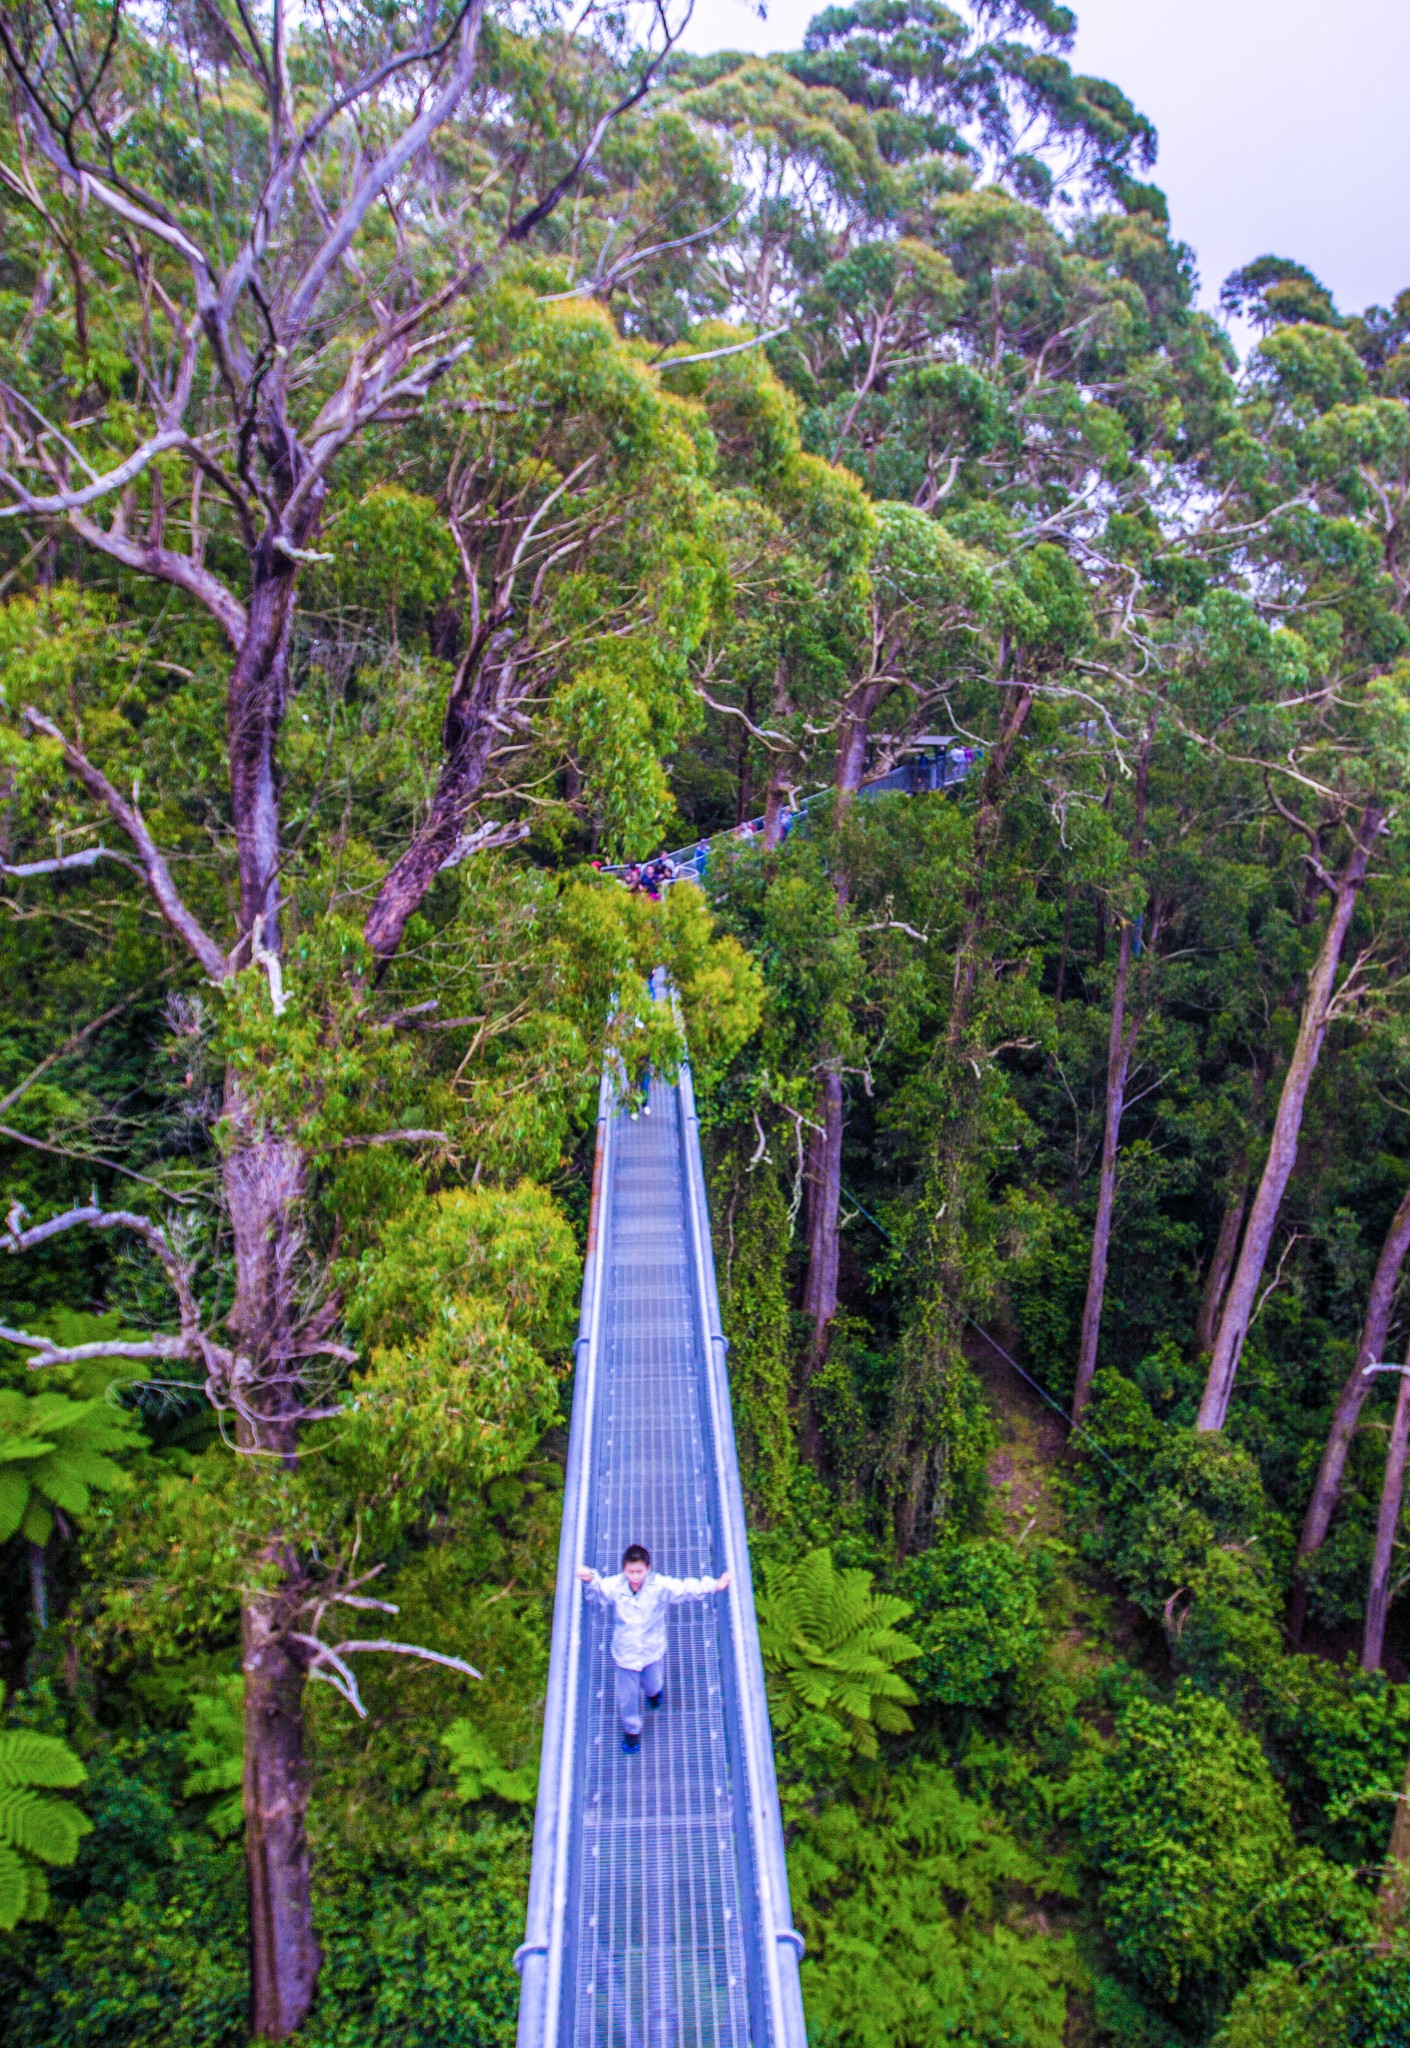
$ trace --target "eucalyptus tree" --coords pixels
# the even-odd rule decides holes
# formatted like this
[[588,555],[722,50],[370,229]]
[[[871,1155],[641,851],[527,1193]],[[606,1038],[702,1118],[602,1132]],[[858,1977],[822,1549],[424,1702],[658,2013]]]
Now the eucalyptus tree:
[[[572,237],[552,247],[551,286],[573,301],[534,320],[508,273],[533,252],[652,82],[682,18],[560,29],[529,43],[467,4],[300,19],[208,11],[151,21],[113,9],[10,10],[0,23],[11,110],[4,189],[30,291],[0,389],[0,519],[47,572],[116,579],[116,607],[146,619],[149,648],[167,634],[169,693],[141,732],[124,714],[121,635],[68,688],[34,684],[5,740],[19,831],[42,855],[19,866],[30,888],[66,888],[110,862],[138,880],[165,926],[213,1076],[218,1219],[230,1242],[230,1295],[203,1286],[191,1233],[147,1214],[81,1198],[39,1224],[11,1209],[7,1249],[31,1253],[76,1230],[125,1235],[167,1282],[176,1328],[97,1349],[195,1379],[229,1428],[245,1495],[216,1489],[239,1551],[246,1720],[245,1802],[256,2032],[280,2039],[307,2013],[320,1963],[310,1915],[302,1700],[310,1676],[333,1682],[356,1707],[355,1655],[382,1648],[470,1667],[433,1648],[320,1635],[324,1615],[379,1604],[347,1530],[377,1518],[358,1490],[300,1472],[304,1441],[345,1412],[339,1378],[360,1356],[341,1333],[350,1282],[314,1252],[329,1168],[398,1147],[454,1147],[458,1098],[433,1078],[445,1044],[402,1029],[394,968],[413,931],[411,979],[436,964],[424,913],[433,891],[462,888],[463,864],[524,826],[475,812],[497,744],[538,749],[598,729],[594,771],[606,780],[656,738],[711,575],[703,524],[705,428],[663,393],[581,298]],[[330,719],[352,754],[342,829],[321,830],[322,772],[301,733],[300,691],[325,672],[301,612],[337,553],[340,522],[399,606],[398,575],[455,608],[438,733],[424,708],[403,741],[424,748],[421,800],[398,806],[403,845],[364,828],[378,773],[358,768],[359,717]],[[368,447],[389,451],[439,386],[442,422],[459,422],[455,480],[441,498],[349,490]],[[540,1421],[545,1382],[531,1340],[488,1447],[492,1465]],[[605,598],[623,656],[616,665],[572,657],[573,613]],[[470,1032],[459,1072],[523,1012],[447,1019]],[[99,1353],[10,1328],[35,1366]],[[621,507],[654,494],[650,564]],[[224,745],[200,719],[224,660]],[[182,688],[192,700],[187,742],[151,763],[151,746],[182,723]],[[41,586],[27,614],[40,643],[60,622]],[[566,1015],[556,1043],[527,1055],[554,1070],[570,1058]],[[570,973],[571,939],[539,961],[548,976]],[[85,631],[102,638],[103,599],[83,599]],[[632,972],[633,941],[619,939],[607,973]],[[467,1310],[463,1343],[494,1342]]]
[[[1308,1091],[1333,1021],[1356,1011],[1398,965],[1393,937],[1365,924],[1349,971],[1342,961],[1378,860],[1399,872],[1399,812],[1405,775],[1405,671],[1407,581],[1400,513],[1407,488],[1407,413],[1392,369],[1368,370],[1329,305],[1305,277],[1272,276],[1266,264],[1252,267],[1245,285],[1259,292],[1272,328],[1256,352],[1245,414],[1219,453],[1227,485],[1251,513],[1246,559],[1266,577],[1280,631],[1273,652],[1289,658],[1288,685],[1224,714],[1231,747],[1262,774],[1270,810],[1300,844],[1311,887],[1326,899],[1327,915],[1308,967],[1296,1038],[1285,1067],[1265,1159],[1215,1332],[1197,1426],[1221,1429],[1296,1153]],[[1319,1521],[1332,1477],[1335,1453],[1316,1491]]]

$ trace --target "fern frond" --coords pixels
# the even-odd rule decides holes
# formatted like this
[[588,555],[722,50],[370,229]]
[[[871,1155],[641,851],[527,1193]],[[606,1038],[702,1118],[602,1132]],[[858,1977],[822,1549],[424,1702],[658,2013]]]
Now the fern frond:
[[79,1842],[92,1829],[92,1822],[74,1806],[34,1790],[8,1788],[0,1792],[0,1843],[24,1852],[41,1861],[65,1867],[76,1860]]
[[0,1790],[33,1787],[71,1789],[83,1783],[87,1776],[86,1768],[64,1740],[24,1729],[0,1731]]
[[0,1844],[0,1930],[11,1931],[23,1917],[27,1917],[31,1897],[30,1868],[14,1850]]
[[48,1541],[54,1530],[54,1518],[51,1511],[37,1494],[30,1492],[20,1525],[20,1530],[26,1540],[42,1548]]
[[18,1531],[22,1521],[30,1490],[27,1478],[13,1466],[0,1465],[0,1542],[6,1541]]

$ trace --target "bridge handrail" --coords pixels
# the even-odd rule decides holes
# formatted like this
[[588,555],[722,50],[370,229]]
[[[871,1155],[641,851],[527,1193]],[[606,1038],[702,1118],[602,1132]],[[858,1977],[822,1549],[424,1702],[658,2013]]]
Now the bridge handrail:
[[733,1426],[726,1360],[729,1347],[721,1323],[692,1075],[688,1061],[681,1064],[677,1087],[688,1210],[688,1234],[697,1295],[720,1523],[720,1549],[732,1579],[728,1601],[748,1806],[747,1827],[762,1922],[761,1956],[768,2012],[769,2048],[807,2048],[798,1967],[804,1943],[792,1924],[783,1833],[762,1659],[749,1564],[747,1529]]
[[577,1704],[584,1611],[575,1570],[589,1550],[587,1527],[603,1295],[606,1225],[616,1093],[610,1067],[605,1067],[600,1084],[593,1175],[578,1337],[575,1341],[575,1381],[572,1424],[565,1476],[562,1520],[525,1937],[513,1958],[522,1983],[517,2035],[518,2048],[553,2048],[562,1993],[573,1789],[576,1775]]
[[[927,791],[947,790],[966,780],[982,749],[976,745],[952,745],[947,742],[934,750],[935,760],[901,761],[890,769],[863,782],[856,793],[864,798],[903,788],[909,792],[917,776],[932,766],[939,768],[938,778],[926,782]],[[760,834],[766,824],[763,814],[654,857],[667,862],[677,880],[692,871],[698,881],[702,876],[711,848],[733,840],[745,841]],[[785,834],[806,817],[809,811],[836,793],[829,788],[814,792],[786,812]],[[599,872],[617,879],[631,868],[644,866],[644,862],[621,862],[603,866]]]

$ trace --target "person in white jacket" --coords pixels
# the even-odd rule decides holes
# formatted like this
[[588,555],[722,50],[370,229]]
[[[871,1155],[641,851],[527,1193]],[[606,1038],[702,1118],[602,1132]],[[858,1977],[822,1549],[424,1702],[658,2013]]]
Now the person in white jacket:
[[731,1581],[728,1570],[716,1578],[672,1578],[652,1571],[648,1550],[638,1543],[624,1550],[621,1573],[604,1577],[587,1565],[577,1568],[588,1599],[613,1611],[611,1655],[615,1668],[616,1702],[622,1725],[622,1751],[633,1755],[640,1747],[643,1693],[648,1707],[655,1711],[663,1705],[667,1613],[672,1604],[703,1599],[726,1589]]

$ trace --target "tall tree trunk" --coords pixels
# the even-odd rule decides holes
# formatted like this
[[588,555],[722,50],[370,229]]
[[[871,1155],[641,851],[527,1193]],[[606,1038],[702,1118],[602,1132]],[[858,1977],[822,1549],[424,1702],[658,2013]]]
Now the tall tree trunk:
[[48,1624],[48,1597],[46,1553],[43,1545],[29,1541],[26,1546],[31,1598],[31,1612],[37,1630],[44,1630]]
[[[1071,1413],[1074,1424],[1079,1420],[1088,1400],[1097,1361],[1115,1198],[1120,1131],[1130,1064],[1141,1021],[1139,1006],[1127,1022],[1127,1003],[1136,927],[1125,917],[1121,922],[1109,1031],[1106,1100],[1097,1203]],[[1136,773],[1132,858],[1139,860],[1143,851],[1150,755],[1155,733],[1151,725],[1141,747]],[[1149,945],[1153,948],[1158,935],[1152,928]]]
[[826,1344],[826,1329],[838,1308],[839,1232],[843,1122],[843,1092],[840,1074],[830,1068],[823,1074],[819,1102],[821,1128],[811,1133],[807,1155],[808,1198],[807,1213],[807,1267],[802,1306],[813,1325],[813,1351],[820,1358]]
[[[242,1611],[245,1729],[244,1811],[250,1916],[253,2025],[257,2036],[282,2041],[302,2023],[314,1997],[320,1962],[312,1915],[310,1862],[306,1829],[308,1779],[304,1759],[304,1694],[308,1658],[290,1636],[307,1595],[306,1569],[290,1538],[272,1529],[265,1552],[272,1582],[245,1596]],[[302,1392],[298,1290],[303,1244],[301,1217],[307,1182],[306,1160],[297,1145],[263,1133],[256,1110],[233,1074],[227,1077],[224,1111],[236,1140],[224,1161],[223,1180],[234,1250],[235,1299],[227,1322],[238,1349],[232,1389],[242,1452],[297,1469]]]
[[1377,1914],[1382,1930],[1382,1947],[1388,1947],[1392,1937],[1404,1919],[1407,1906],[1410,1902],[1410,1762],[1408,1762],[1402,1788],[1397,1800],[1388,1844],[1385,1868],[1379,1889]]
[[495,722],[512,704],[515,682],[515,666],[510,634],[484,628],[467,649],[448,696],[442,736],[442,765],[428,814],[380,885],[365,923],[365,938],[378,961],[384,966],[398,951],[408,922],[426,896],[446,861],[454,854],[472,804],[483,783],[497,731]]
[[257,2038],[280,2041],[297,2031],[311,2007],[322,1959],[312,1925],[307,1828],[308,1775],[304,1751],[304,1695],[306,1666],[262,1602],[246,1606],[243,1629],[245,1714],[244,1800],[249,1891],[253,2033]]
[[1130,921],[1122,922],[1115,975],[1109,1036],[1105,1119],[1099,1172],[1098,1195],[1072,1405],[1072,1420],[1079,1421],[1088,1401],[1096,1366],[1114,1208],[1120,1129],[1131,1057],[1139,1025],[1136,1019],[1127,1027],[1126,1006],[1134,931]]
[[[765,852],[776,851],[782,839],[783,811],[788,761],[788,755],[781,750],[770,755],[770,765],[765,800],[763,836]],[[773,684],[772,708],[775,719],[781,722],[790,712],[787,671],[781,659],[776,665]]]
[[[819,1129],[810,1134],[807,1156],[807,1265],[802,1308],[813,1324],[808,1371],[811,1380],[826,1356],[828,1328],[838,1308],[839,1234],[844,1106],[842,1082],[836,1050],[825,1046],[817,1106]],[[842,710],[835,775],[834,823],[839,832],[863,779],[870,722],[885,686],[870,680],[852,690]],[[850,895],[850,879],[839,847],[832,869],[833,888],[840,913],[845,911]],[[816,1446],[816,1429],[810,1402],[804,1401],[804,1447]]]
[[1306,1622],[1307,1584],[1303,1566],[1325,1543],[1338,1499],[1347,1458],[1372,1381],[1364,1368],[1383,1361],[1395,1294],[1401,1270],[1410,1247],[1410,1193],[1407,1189],[1387,1231],[1369,1291],[1363,1324],[1353,1363],[1340,1393],[1301,1531],[1288,1615],[1288,1637],[1294,1650],[1300,1646]]
[[1195,1325],[1195,1347],[1197,1355],[1206,1355],[1212,1350],[1218,1322],[1233,1267],[1248,1203],[1249,1175],[1246,1159],[1240,1165],[1237,1178],[1228,1194]]
[[1366,1607],[1361,1663],[1366,1672],[1379,1671],[1383,1661],[1385,1632],[1390,1602],[1394,1546],[1401,1512],[1408,1447],[1410,1443],[1410,1353],[1407,1353],[1406,1368],[1401,1374],[1387,1451]]
[[1221,1315],[1196,1425],[1200,1431],[1219,1431],[1223,1427],[1241,1355],[1286,1187],[1295,1163],[1306,1099],[1329,1025],[1338,965],[1383,815],[1370,808],[1362,816],[1347,860],[1333,887],[1331,916],[1304,997],[1297,1038],[1282,1088],[1265,1165],[1249,1215],[1238,1260]]
[[959,1053],[967,1032],[978,980],[978,946],[984,922],[984,885],[988,869],[997,848],[1008,774],[1035,697],[1029,684],[1020,684],[1008,694],[997,740],[986,756],[972,836],[973,854],[960,937],[956,949],[952,1006],[946,1038],[951,1053]]
[[[265,534],[250,556],[251,583],[247,626],[232,668],[227,691],[227,748],[240,889],[240,930],[268,950],[277,950],[281,847],[277,749],[288,700],[290,635],[298,578],[298,563]],[[292,543],[302,549],[316,530],[323,496],[319,491],[299,521]]]

